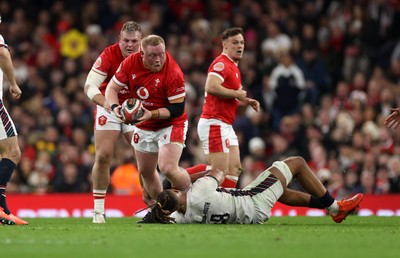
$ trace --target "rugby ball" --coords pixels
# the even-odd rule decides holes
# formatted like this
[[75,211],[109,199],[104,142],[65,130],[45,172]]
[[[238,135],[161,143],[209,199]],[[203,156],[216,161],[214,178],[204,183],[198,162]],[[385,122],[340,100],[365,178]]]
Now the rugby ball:
[[137,122],[137,118],[138,120],[143,114],[142,104],[141,100],[134,98],[128,98],[123,102],[121,106],[120,113],[123,118],[124,123],[127,124],[133,124]]

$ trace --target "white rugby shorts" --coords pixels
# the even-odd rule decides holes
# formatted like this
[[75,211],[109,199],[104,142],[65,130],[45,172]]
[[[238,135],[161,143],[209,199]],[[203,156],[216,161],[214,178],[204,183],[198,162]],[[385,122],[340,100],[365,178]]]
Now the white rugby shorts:
[[137,150],[143,152],[151,153],[155,153],[159,151],[159,148],[163,145],[170,143],[178,144],[183,148],[185,147],[185,143],[188,126],[188,121],[185,121],[185,123],[181,125],[172,125],[168,127],[161,129],[157,131],[143,130],[135,126],[131,144]]
[[17,131],[13,122],[4,105],[3,104],[2,100],[0,98],[0,116],[1,120],[0,131],[0,140],[1,140],[15,136],[18,136]]
[[[254,223],[262,223],[268,220],[272,208],[284,192],[284,188],[281,183],[269,170],[266,170],[258,176],[255,180],[242,190],[250,190],[258,193],[252,196],[255,205],[256,213],[256,217]],[[285,162],[281,161],[277,161],[272,164],[272,166],[278,168],[286,180],[286,186],[292,181],[293,176],[289,168]]]
[[97,104],[95,112],[95,121],[94,130],[105,130],[116,131],[120,131],[124,134],[126,133],[134,130],[134,126],[121,123],[113,112],[109,113],[101,106]]

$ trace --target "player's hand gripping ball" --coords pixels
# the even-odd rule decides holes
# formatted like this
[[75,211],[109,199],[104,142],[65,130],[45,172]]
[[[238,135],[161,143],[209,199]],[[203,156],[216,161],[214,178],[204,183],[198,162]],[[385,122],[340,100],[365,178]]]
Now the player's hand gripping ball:
[[141,100],[134,98],[129,98],[124,101],[121,106],[120,112],[123,118],[124,123],[127,124],[135,124],[139,118],[143,115],[142,103]]

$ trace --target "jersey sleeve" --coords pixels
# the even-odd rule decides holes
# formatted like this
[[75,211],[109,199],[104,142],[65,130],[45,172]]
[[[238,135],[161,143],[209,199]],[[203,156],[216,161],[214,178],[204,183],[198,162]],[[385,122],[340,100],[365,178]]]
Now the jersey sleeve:
[[174,65],[173,64],[170,68],[171,71],[169,73],[171,76],[168,81],[167,90],[167,97],[169,101],[170,102],[176,99],[180,98],[185,97],[185,91],[184,76],[182,72],[179,67],[180,66]]
[[109,71],[111,68],[111,63],[109,59],[109,55],[107,50],[104,50],[96,60],[93,65],[92,68],[93,71],[104,76],[108,76]]
[[201,178],[200,178],[194,183],[193,184],[191,190],[194,191],[198,192],[202,195],[206,193],[208,192],[206,191],[215,191],[218,187],[218,181],[213,177],[209,176],[205,176]]
[[209,67],[209,69],[208,73],[212,75],[216,76],[223,82],[224,82],[226,77],[227,67],[224,62],[220,60],[216,62]]
[[172,81],[171,84],[172,87],[168,87],[168,100],[171,102],[176,99],[178,99],[184,97],[185,97],[185,85],[183,79],[176,79]]
[[126,67],[129,67],[129,63],[125,61],[128,61],[126,58],[120,65],[112,79],[114,82],[122,87],[127,86],[129,82],[128,73],[129,69]]

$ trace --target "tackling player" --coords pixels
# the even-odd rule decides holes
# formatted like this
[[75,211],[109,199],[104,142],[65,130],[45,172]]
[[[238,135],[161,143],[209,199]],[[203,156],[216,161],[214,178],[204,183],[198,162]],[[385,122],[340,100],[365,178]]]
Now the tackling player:
[[[153,222],[164,223],[191,223],[214,224],[261,224],[268,220],[270,212],[275,203],[279,201],[288,205],[318,208],[325,208],[336,223],[341,223],[352,212],[358,208],[364,196],[360,193],[349,199],[340,201],[335,200],[307,165],[306,161],[302,157],[296,156],[275,162],[251,183],[243,189],[227,189],[218,187],[225,178],[224,172],[217,170],[213,170],[204,177],[199,178],[190,188],[187,192],[175,190],[165,190],[158,195],[157,202],[152,208],[151,213]],[[287,186],[295,176],[308,193],[293,191],[288,191]]]

